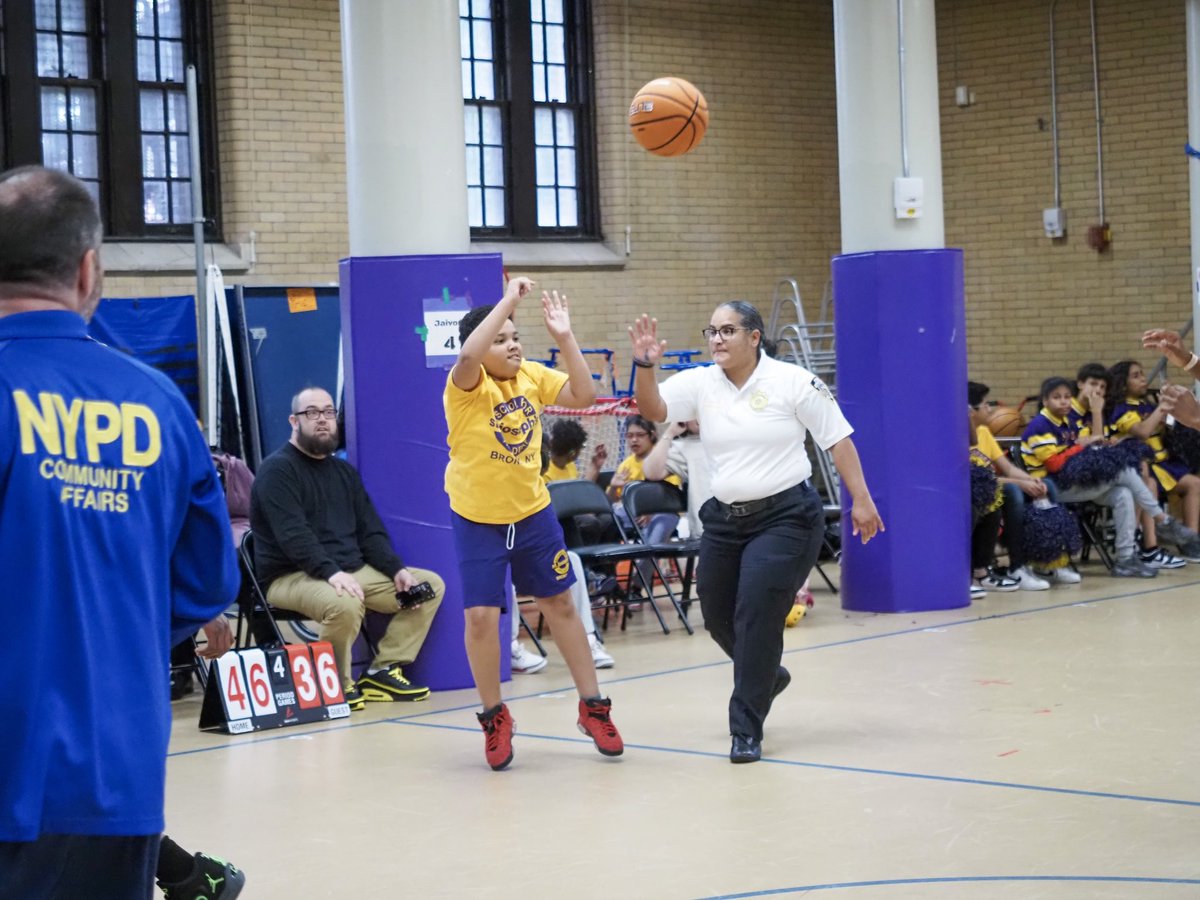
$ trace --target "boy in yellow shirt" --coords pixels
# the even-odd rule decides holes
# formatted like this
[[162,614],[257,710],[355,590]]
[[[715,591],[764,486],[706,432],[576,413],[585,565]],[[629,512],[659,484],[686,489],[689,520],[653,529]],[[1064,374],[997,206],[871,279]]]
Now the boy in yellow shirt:
[[485,734],[485,758],[495,771],[511,763],[514,723],[506,705],[501,702],[499,618],[506,605],[505,572],[509,566],[516,591],[533,596],[552,631],[580,694],[578,726],[605,756],[620,756],[624,745],[610,717],[611,701],[601,696],[585,631],[568,594],[575,577],[541,471],[541,410],[548,404],[584,409],[596,399],[593,380],[571,330],[566,298],[542,292],[543,322],[560,349],[566,373],[524,359],[513,315],[520,300],[530,292],[533,282],[526,278],[513,278],[498,304],[473,308],[460,321],[460,353],[445,386],[444,400],[450,456],[445,478],[463,590],[466,653],[484,710],[477,717]]

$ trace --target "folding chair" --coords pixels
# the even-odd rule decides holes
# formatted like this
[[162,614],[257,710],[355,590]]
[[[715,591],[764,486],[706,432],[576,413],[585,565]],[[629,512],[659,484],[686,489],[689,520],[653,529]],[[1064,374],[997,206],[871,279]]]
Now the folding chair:
[[1068,502],[1061,504],[1073,513],[1079,525],[1083,543],[1080,555],[1080,561],[1088,561],[1092,547],[1096,550],[1106,568],[1111,572],[1114,565],[1113,551],[1109,547],[1108,534],[1111,515],[1108,508],[1090,501]]
[[686,497],[683,492],[668,482],[651,481],[647,482],[633,482],[626,485],[622,495],[622,504],[631,522],[637,541],[653,549],[656,559],[671,559],[676,565],[680,559],[686,561],[682,577],[682,598],[678,599],[672,594],[671,599],[688,633],[693,634],[694,630],[687,619],[691,601],[690,597],[700,545],[699,537],[685,540],[648,543],[638,521],[639,517],[660,514],[681,515],[686,512]]
[[[254,637],[254,644],[261,647],[283,646],[287,642],[279,626],[280,620],[295,623],[307,621],[307,617],[302,613],[272,606],[267,599],[254,567],[254,543],[253,533],[248,531],[243,537],[239,550],[239,557],[242,573],[242,588],[239,592],[238,603],[239,610],[236,633],[237,648],[250,646],[250,638]],[[372,658],[378,654],[377,646],[366,628],[367,619],[365,615],[359,632]],[[318,637],[304,628],[302,637],[311,634],[311,641]],[[243,619],[246,623],[245,636],[242,627]]]
[[[585,568],[629,562],[630,572],[624,596],[614,602],[606,599],[606,605],[622,605],[621,628],[625,629],[629,603],[635,600],[629,594],[628,587],[635,574],[641,583],[652,609],[665,635],[671,631],[654,601],[653,579],[647,580],[636,563],[643,560],[649,561],[663,583],[674,606],[678,609],[678,602],[666,581],[658,565],[653,548],[636,543],[604,543],[569,547],[579,555]],[[603,489],[593,482],[581,479],[551,482],[548,486],[555,514],[560,523],[571,523],[575,517],[584,515],[613,516],[613,511]],[[627,538],[618,521],[617,528],[623,538]],[[565,529],[570,533],[576,529]]]

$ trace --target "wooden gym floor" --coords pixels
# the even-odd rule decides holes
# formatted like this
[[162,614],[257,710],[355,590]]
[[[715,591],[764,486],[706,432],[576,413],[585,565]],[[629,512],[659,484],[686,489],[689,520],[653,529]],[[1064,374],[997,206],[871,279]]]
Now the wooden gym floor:
[[1200,896],[1200,564],[1147,580],[1114,579],[1088,564],[1081,586],[991,595],[969,607],[948,612],[886,616],[844,612],[829,591],[816,589],[816,608],[785,636],[785,660],[795,679],[768,719],[762,763],[731,766],[725,714],[732,667],[702,630],[663,635],[647,611],[607,639],[617,667],[599,673],[628,749],[621,760],[603,759],[575,728],[575,698],[566,669],[549,642],[551,662],[540,674],[516,676],[504,691],[518,727],[513,766],[496,774],[485,765],[473,691],[439,693],[420,704],[372,704],[349,720],[233,737],[198,732],[199,695],[177,702],[168,773],[167,830],[182,846],[226,857],[248,873],[244,898],[668,898],[811,896],[864,900],[1037,898],[1181,900]]

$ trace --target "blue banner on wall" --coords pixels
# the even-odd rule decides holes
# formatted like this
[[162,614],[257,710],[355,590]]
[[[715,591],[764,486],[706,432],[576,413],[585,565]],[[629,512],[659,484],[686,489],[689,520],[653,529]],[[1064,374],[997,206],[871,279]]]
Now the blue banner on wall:
[[146,298],[106,298],[101,301],[89,325],[89,333],[92,337],[161,371],[174,381],[198,415],[199,407],[196,321],[193,295]]

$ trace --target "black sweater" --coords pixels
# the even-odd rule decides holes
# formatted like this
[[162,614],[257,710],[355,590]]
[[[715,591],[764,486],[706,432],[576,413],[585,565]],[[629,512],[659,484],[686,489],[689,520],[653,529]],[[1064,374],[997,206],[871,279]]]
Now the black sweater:
[[332,457],[314,460],[289,443],[262,461],[255,478],[251,496],[251,526],[254,536],[255,570],[264,587],[277,577],[299,570],[324,581],[339,571],[353,572],[368,564],[391,578],[404,566],[392,545],[381,520],[365,490],[358,472],[348,462]]

